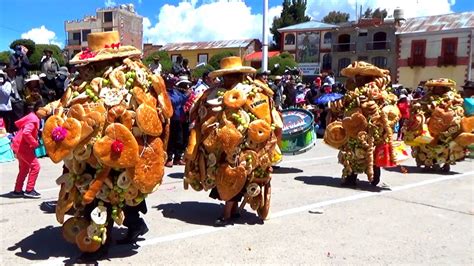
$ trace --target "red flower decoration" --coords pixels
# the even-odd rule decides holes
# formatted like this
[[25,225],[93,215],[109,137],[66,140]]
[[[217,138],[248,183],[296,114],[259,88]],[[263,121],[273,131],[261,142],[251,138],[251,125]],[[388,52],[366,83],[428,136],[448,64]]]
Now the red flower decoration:
[[94,52],[93,52],[88,48],[84,50],[81,54],[79,58],[82,60],[92,58],[96,56],[98,54]]
[[109,45],[107,44],[103,47],[106,48],[111,48],[116,49],[114,48],[118,49],[120,47],[120,43],[113,43]]
[[124,145],[120,140],[116,140],[112,143],[111,148],[112,152],[117,153],[121,153],[123,151]]
[[59,142],[64,140],[67,134],[67,131],[64,127],[58,126],[55,128],[54,128],[51,134],[52,139],[56,142]]

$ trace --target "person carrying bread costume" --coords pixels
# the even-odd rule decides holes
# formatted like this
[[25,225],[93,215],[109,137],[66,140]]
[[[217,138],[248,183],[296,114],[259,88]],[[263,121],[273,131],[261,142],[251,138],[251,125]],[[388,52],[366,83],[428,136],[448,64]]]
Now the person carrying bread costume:
[[423,166],[427,169],[441,170],[449,172],[451,165],[458,161],[463,160],[466,155],[466,147],[474,142],[474,117],[465,117],[463,105],[464,100],[456,88],[456,84],[453,80],[444,78],[428,80],[425,84],[425,95],[420,99],[414,102],[412,105],[410,118],[402,129],[404,133],[404,140],[408,145],[412,146],[412,155],[415,159],[418,166]]
[[276,111],[272,100],[273,92],[268,86],[247,76],[256,72],[253,67],[242,66],[240,57],[228,57],[222,59],[220,63],[221,69],[213,71],[208,75],[212,78],[220,77],[224,80],[222,85],[217,85],[207,90],[197,99],[190,112],[190,119],[193,123],[185,156],[186,162],[184,184],[186,190],[190,186],[195,190],[211,190],[210,197],[226,201],[223,216],[216,220],[215,226],[224,226],[231,223],[233,219],[239,216],[237,205],[241,198],[245,197],[244,202],[249,203],[262,219],[266,219],[269,211],[271,189],[270,182],[271,166],[278,156],[274,151],[277,144],[276,130],[281,130],[282,124],[280,117]]
[[352,186],[356,185],[358,173],[366,173],[369,181],[376,186],[380,180],[380,167],[388,167],[396,165],[396,160],[392,142],[393,128],[401,116],[396,104],[398,97],[389,91],[390,78],[389,71],[361,61],[356,61],[342,70],[341,74],[347,78],[347,92],[342,99],[329,103],[329,107],[334,116],[343,118],[332,122],[328,125],[324,135],[325,143],[339,150],[338,159],[339,163],[343,165],[342,185]]
[[[64,238],[69,242],[76,244],[84,254],[80,257],[85,260],[94,260],[106,254],[114,222],[128,227],[127,237],[121,242],[132,242],[149,230],[137,212],[146,212],[146,206],[144,202],[146,195],[155,191],[162,181],[166,156],[165,149],[169,134],[169,120],[173,112],[162,77],[151,73],[140,60],[141,51],[131,46],[121,46],[118,31],[92,33],[88,35],[88,49],[76,55],[69,63],[76,65],[80,75],[71,81],[62,98],[41,109],[38,113],[45,117],[49,116],[45,123],[43,135],[45,147],[49,156],[54,163],[64,162],[68,171],[55,181],[61,186],[56,211],[56,217],[59,223],[63,224],[62,230]],[[66,220],[65,215],[70,209],[74,210],[75,216]]]

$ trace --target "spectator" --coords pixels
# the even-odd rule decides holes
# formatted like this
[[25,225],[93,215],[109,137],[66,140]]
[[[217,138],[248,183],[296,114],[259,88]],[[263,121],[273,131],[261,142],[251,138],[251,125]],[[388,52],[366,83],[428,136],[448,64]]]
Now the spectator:
[[14,52],[10,57],[10,67],[14,68],[16,74],[15,78],[17,89],[17,91],[21,94],[23,94],[25,82],[25,78],[28,74],[28,70],[31,66],[27,56],[27,51],[26,47],[19,45],[17,45],[14,50]]
[[284,86],[284,90],[283,93],[285,98],[283,108],[288,108],[297,106],[296,105],[296,94],[295,81],[293,76],[290,76],[290,77],[288,81]]
[[199,95],[200,95],[205,91],[210,88],[210,87],[212,84],[213,83],[211,78],[209,76],[209,71],[205,71],[202,75],[202,80],[199,85],[195,86],[193,90],[194,95],[198,96]]
[[331,86],[335,84],[334,74],[333,72],[329,72],[329,73],[325,78],[323,82],[324,83],[326,83],[330,85]]
[[45,84],[47,88],[51,90],[56,91],[56,81],[55,81],[59,68],[59,64],[56,59],[52,57],[53,51],[47,48],[43,50],[43,52],[44,56],[40,64],[41,72],[45,74],[46,75],[46,79],[44,79]]
[[10,133],[12,133],[13,126],[12,111],[11,97],[13,91],[12,90],[12,86],[8,79],[7,74],[2,71],[4,70],[0,70],[0,117],[3,118],[4,123],[6,131]]
[[191,77],[191,71],[189,67],[189,60],[187,59],[183,59],[182,64],[183,69],[179,75],[182,76],[186,76]]
[[9,81],[12,87],[12,92],[10,100],[12,108],[12,117],[11,125],[12,127],[11,132],[15,132],[18,130],[17,129],[14,123],[24,115],[24,101],[22,97],[18,91],[16,83],[16,69],[10,66],[8,66],[5,71],[6,71],[8,81]]
[[160,75],[162,70],[162,66],[160,62],[160,56],[157,55],[153,57],[153,61],[149,66],[150,71],[156,75]]
[[45,105],[55,100],[56,96],[55,90],[52,89],[47,86],[48,81],[46,75],[47,74],[41,73],[39,76],[40,80],[39,81],[39,88],[40,94]]
[[273,90],[274,94],[274,100],[275,106],[278,111],[280,111],[282,110],[283,94],[282,77],[280,76],[275,76],[274,81],[269,84],[270,88]]
[[39,76],[35,74],[33,74],[29,78],[25,80],[25,90],[24,88],[25,94],[25,102],[28,106],[28,104],[33,104],[39,101],[43,101],[41,94],[41,85]]
[[183,64],[183,58],[180,54],[179,56],[177,56],[176,60],[173,64],[172,68],[171,73],[176,76],[180,76],[184,71]]
[[399,129],[397,135],[397,140],[401,141],[403,137],[402,128],[406,120],[409,119],[410,115],[410,104],[406,95],[405,94],[401,94],[398,101],[397,105],[399,109],[401,114],[401,118],[399,122]]
[[[32,105],[28,105],[26,111],[27,115],[20,119],[15,123],[19,130],[13,139],[12,144],[12,150],[14,151],[19,162],[19,171],[14,190],[10,195],[17,197],[39,198],[41,195],[35,189],[35,185],[40,169],[40,165],[35,155],[34,150],[39,145],[38,140],[38,133],[40,124],[40,120],[35,113],[41,105],[40,100]],[[23,192],[24,181],[28,175],[26,190],[27,191]]]
[[67,88],[69,84],[70,80],[69,75],[70,77],[70,74],[67,67],[65,66],[59,68],[58,74],[55,80],[56,84],[55,89],[56,87],[55,95],[56,93],[56,100],[61,98],[63,96],[64,92]]
[[184,110],[184,106],[188,99],[190,92],[189,87],[191,83],[187,76],[180,76],[178,81],[172,79],[168,81],[167,90],[172,103],[174,112],[170,122],[170,136],[167,149],[168,159],[165,165],[167,167],[172,167],[173,165],[185,165],[183,158],[184,148],[185,150],[185,139],[186,129],[184,128],[186,124],[186,115]]

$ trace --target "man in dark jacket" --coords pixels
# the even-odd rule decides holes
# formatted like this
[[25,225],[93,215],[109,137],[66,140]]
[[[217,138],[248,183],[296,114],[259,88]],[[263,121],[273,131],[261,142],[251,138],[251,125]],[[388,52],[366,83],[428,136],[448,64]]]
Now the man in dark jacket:
[[32,66],[31,65],[26,54],[27,50],[24,46],[18,45],[14,48],[14,53],[10,56],[9,60],[10,66],[16,70],[16,75],[15,79],[18,92],[23,95],[24,85],[24,80],[28,73],[28,69]]

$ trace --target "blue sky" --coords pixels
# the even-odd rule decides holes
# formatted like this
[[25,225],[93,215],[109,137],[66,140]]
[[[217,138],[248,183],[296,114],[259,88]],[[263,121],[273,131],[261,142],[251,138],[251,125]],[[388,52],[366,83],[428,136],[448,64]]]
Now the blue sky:
[[[2,7],[0,11],[0,50],[7,50],[10,42],[23,36],[28,36],[37,42],[63,44],[65,40],[64,21],[81,18],[85,15],[94,15],[96,8],[127,3],[133,3],[138,13],[144,17],[144,41],[159,43],[182,41],[195,41],[217,39],[234,39],[260,37],[262,28],[261,24],[262,0],[127,0],[13,0],[0,0]],[[367,7],[375,8],[381,6],[391,9],[398,5],[404,8],[406,16],[442,14],[452,12],[474,11],[474,0],[400,0],[396,1],[374,0],[358,0],[358,4],[363,4],[363,10]],[[320,19],[331,10],[338,10],[349,12],[353,18],[355,0],[308,0],[307,14],[316,19]],[[272,17],[280,14],[282,0],[269,0],[270,13]]]

